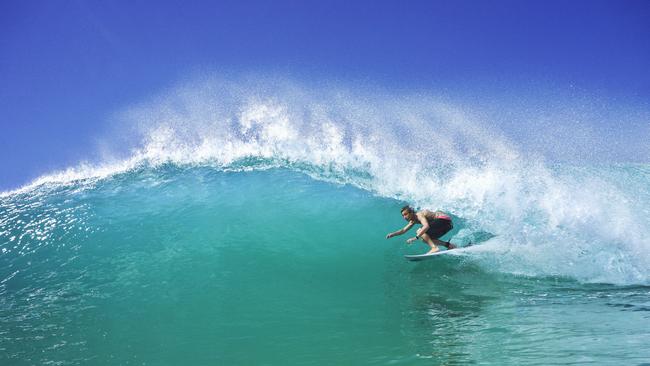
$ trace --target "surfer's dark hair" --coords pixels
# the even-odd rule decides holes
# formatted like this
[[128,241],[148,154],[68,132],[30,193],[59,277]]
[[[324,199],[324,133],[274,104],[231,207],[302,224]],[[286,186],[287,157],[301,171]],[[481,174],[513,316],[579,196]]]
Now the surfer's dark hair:
[[406,211],[410,213],[414,213],[415,211],[411,206],[407,205],[403,207],[402,207],[400,211],[401,212],[402,212]]

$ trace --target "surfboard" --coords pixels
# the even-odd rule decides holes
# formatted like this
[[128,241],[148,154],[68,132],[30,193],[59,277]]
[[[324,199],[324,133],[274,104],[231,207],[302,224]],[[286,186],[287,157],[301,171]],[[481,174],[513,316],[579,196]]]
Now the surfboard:
[[437,252],[429,254],[411,255],[404,255],[405,258],[410,261],[420,261],[430,259],[453,252],[463,252],[466,247],[460,247],[462,248],[458,248],[449,250],[441,250]]

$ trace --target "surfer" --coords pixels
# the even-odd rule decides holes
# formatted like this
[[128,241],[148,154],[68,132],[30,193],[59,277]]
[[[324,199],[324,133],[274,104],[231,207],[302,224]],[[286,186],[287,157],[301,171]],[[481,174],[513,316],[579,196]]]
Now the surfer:
[[416,231],[416,237],[407,239],[407,243],[410,244],[419,239],[421,239],[430,246],[430,250],[427,254],[433,253],[439,250],[438,245],[442,245],[452,250],[457,247],[453,244],[438,239],[448,232],[453,228],[451,217],[440,211],[433,212],[428,210],[415,211],[411,206],[404,206],[401,210],[402,217],[409,223],[400,230],[387,234],[386,238],[388,239],[405,233],[409,230],[417,223],[423,226]]

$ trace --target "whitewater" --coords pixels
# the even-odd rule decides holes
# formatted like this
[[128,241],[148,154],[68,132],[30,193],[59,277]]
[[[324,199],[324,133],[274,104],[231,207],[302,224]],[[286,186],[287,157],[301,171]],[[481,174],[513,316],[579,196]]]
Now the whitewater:
[[[593,154],[581,159],[557,161],[529,148],[525,139],[491,119],[451,100],[423,92],[396,92],[326,85],[308,85],[282,79],[257,79],[251,80],[216,78],[188,82],[116,113],[114,133],[101,145],[102,158],[43,176],[25,186],[0,195],[0,363],[15,365],[48,364],[436,364],[453,365],[482,364],[642,364],[650,361],[650,167],[647,162],[606,161]],[[454,218],[454,229],[445,238],[462,246],[478,242],[464,253],[417,264],[405,261],[403,255],[427,251],[423,244],[405,245],[408,235],[386,240],[385,235],[406,225],[398,211],[403,205],[448,211]],[[602,142],[593,134],[589,142],[597,153]],[[569,135],[582,135],[578,125]],[[552,138],[543,144],[556,146]]]

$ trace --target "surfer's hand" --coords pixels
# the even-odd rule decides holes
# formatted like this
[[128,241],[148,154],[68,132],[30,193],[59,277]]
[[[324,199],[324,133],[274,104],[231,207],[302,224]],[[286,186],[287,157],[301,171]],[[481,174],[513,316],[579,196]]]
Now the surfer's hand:
[[386,239],[389,239],[393,237],[394,236],[393,233],[390,233],[386,235]]

